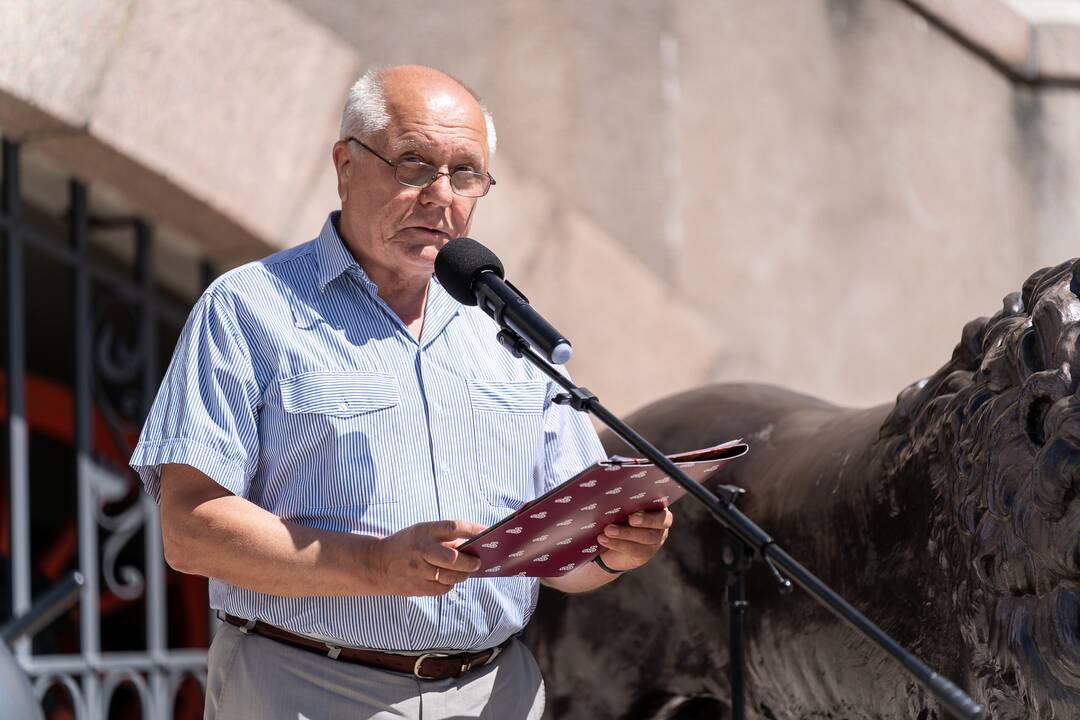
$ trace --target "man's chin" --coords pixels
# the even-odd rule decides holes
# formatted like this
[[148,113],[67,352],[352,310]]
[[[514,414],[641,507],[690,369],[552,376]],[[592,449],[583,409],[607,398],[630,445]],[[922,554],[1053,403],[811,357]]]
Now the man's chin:
[[430,274],[434,273],[434,263],[438,252],[441,247],[427,246],[411,248],[403,260],[408,263],[409,267],[415,269],[417,273]]

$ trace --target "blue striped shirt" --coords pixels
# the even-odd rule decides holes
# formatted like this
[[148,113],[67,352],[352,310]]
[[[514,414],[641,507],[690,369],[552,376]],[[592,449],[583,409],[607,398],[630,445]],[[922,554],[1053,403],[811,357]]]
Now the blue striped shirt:
[[[321,529],[384,536],[425,520],[461,519],[489,525],[604,455],[588,418],[552,400],[558,387],[525,362],[513,357],[495,341],[497,325],[480,310],[456,303],[434,278],[430,281],[421,338],[414,338],[341,242],[333,212],[317,239],[227,272],[207,289],[191,312],[131,460],[152,497],[159,498],[161,463],[184,463],[200,470],[230,491],[291,522]],[[387,650],[482,649],[496,645],[524,627],[535,607],[539,582],[530,578],[470,578],[444,597],[284,597],[251,591],[211,578],[210,604],[229,613],[348,645]]]

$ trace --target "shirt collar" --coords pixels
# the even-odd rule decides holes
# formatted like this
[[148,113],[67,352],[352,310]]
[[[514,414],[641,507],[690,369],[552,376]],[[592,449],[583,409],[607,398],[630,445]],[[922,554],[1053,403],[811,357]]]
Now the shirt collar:
[[428,289],[423,330],[420,342],[421,346],[425,347],[437,338],[443,331],[454,317],[458,314],[461,304],[450,296],[440,283],[437,277],[432,276]]
[[[337,229],[341,211],[334,211],[329,214],[315,244],[315,251],[318,269],[318,287],[320,291],[343,274],[351,274],[361,281],[372,297],[382,303],[378,295],[378,288],[348,250]],[[437,337],[458,312],[460,304],[449,295],[435,276],[429,283],[423,334],[421,342],[425,346]],[[387,313],[401,324],[400,320],[387,308]]]
[[318,287],[320,291],[344,273],[352,274],[373,292],[377,293],[377,287],[348,250],[338,231],[340,211],[334,211],[329,214],[316,241],[315,250],[318,267]]

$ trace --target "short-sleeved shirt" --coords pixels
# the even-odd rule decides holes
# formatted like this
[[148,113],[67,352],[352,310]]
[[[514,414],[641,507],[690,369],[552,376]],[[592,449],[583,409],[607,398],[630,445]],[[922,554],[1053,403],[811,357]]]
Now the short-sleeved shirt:
[[[195,467],[227,489],[290,522],[327,530],[385,536],[420,522],[459,518],[488,526],[604,455],[596,434],[585,415],[552,401],[559,388],[541,373],[497,344],[497,325],[480,310],[454,302],[434,277],[430,282],[421,337],[417,340],[378,295],[377,289],[346,248],[336,230],[337,213],[331,214],[317,239],[227,272],[207,289],[190,314],[131,461],[152,497],[160,495],[160,464],[181,463]],[[443,597],[337,596],[284,597],[248,590],[210,578],[210,606],[232,614],[348,645],[389,650],[480,649],[494,646],[523,629],[535,607],[539,583],[533,578],[469,578]]]

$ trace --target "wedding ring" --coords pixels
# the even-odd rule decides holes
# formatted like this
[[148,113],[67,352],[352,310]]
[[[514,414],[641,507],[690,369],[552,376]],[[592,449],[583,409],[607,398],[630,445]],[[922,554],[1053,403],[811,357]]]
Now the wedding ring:
[[436,568],[434,579],[435,582],[439,582],[441,568],[437,567]]

